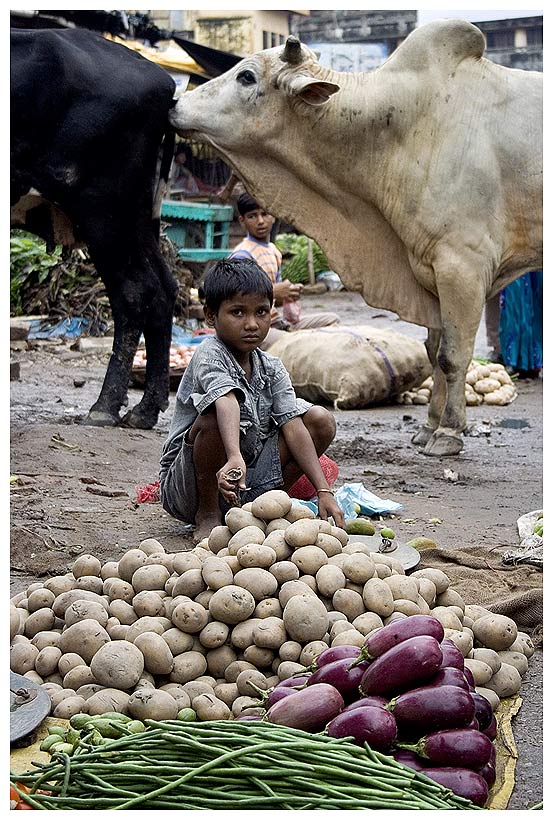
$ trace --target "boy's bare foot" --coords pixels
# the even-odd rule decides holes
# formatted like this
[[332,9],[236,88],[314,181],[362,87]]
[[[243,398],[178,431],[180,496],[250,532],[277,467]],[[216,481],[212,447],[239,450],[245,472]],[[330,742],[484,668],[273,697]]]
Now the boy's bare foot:
[[195,543],[197,543],[210,535],[212,529],[217,526],[220,526],[222,522],[220,513],[211,513],[209,514],[196,516],[196,526],[193,537]]

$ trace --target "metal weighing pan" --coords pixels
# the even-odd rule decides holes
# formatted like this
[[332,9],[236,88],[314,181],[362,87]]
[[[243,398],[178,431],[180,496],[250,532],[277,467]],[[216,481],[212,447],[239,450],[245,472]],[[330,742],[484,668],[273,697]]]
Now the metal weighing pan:
[[[413,547],[397,542],[395,538],[391,543],[390,549],[382,550],[382,554],[394,559],[400,562],[406,572],[415,569],[419,562],[421,557],[419,552]],[[350,535],[350,541],[360,542],[368,545],[373,552],[379,552],[383,542],[376,532],[374,536]]]
[[25,677],[10,671],[10,743],[12,744],[33,733],[50,712],[51,706],[50,698],[46,691],[37,684]]

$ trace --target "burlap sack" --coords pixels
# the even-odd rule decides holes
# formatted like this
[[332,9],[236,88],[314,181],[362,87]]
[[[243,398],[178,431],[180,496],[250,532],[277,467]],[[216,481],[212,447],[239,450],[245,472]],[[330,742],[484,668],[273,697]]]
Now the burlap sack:
[[432,371],[423,342],[392,331],[378,330],[369,326],[349,327],[336,326],[288,333],[279,338],[267,352],[280,358],[288,371],[297,395],[312,402],[331,402],[336,409],[354,409],[391,401],[414,385],[420,384]]

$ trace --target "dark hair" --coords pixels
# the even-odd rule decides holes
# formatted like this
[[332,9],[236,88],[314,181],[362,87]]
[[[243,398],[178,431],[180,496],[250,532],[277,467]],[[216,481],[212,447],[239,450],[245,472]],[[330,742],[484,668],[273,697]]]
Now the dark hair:
[[256,210],[260,208],[259,203],[247,192],[240,195],[237,200],[237,208],[241,216],[244,216],[248,212]]
[[251,258],[236,257],[219,260],[210,268],[206,275],[201,288],[202,295],[206,306],[217,313],[222,302],[231,299],[238,294],[258,294],[267,298],[272,305],[273,299],[273,286],[269,277],[261,267]]

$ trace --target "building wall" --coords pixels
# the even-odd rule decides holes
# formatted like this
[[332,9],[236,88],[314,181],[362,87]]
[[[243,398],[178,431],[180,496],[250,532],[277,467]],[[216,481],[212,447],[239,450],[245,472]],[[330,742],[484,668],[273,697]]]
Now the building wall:
[[492,61],[511,68],[530,70],[543,71],[543,17],[534,16],[530,17],[488,21],[474,23],[484,33],[487,42],[485,56]]

